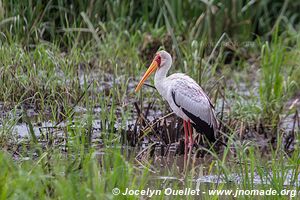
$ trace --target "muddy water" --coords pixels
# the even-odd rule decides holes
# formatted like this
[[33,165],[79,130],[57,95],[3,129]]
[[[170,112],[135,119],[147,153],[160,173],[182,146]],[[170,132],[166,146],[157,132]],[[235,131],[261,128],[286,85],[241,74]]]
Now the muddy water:
[[[160,146],[156,150],[156,155],[152,157],[149,157],[148,150],[144,153],[148,155],[138,154],[143,150],[142,146],[137,152],[136,148],[131,152],[139,156],[136,159],[136,166],[142,169],[146,166],[148,167],[152,175],[151,179],[157,180],[158,179],[165,181],[177,181],[182,182],[184,178],[184,156],[176,154],[176,149],[175,145],[171,145],[168,149],[165,147],[167,151],[164,156],[160,156],[161,152]],[[196,184],[205,183],[209,184],[212,183],[217,184],[221,183],[240,184],[243,182],[243,176],[236,174],[230,174],[226,176],[223,175],[207,174],[209,166],[207,165],[211,163],[212,159],[211,157],[202,158],[198,158],[192,157],[189,163],[189,170],[194,169],[194,177],[191,177],[190,181],[194,182]],[[267,185],[271,185],[270,179],[272,180],[273,172],[266,172],[263,178],[257,174],[252,175],[253,184],[261,185],[262,184]],[[294,171],[289,170],[286,174],[282,175],[284,180],[284,185],[287,186],[291,185],[300,187],[300,174],[298,173],[297,181],[291,181],[295,178],[294,175]],[[24,123],[14,125],[13,132],[21,138],[27,138],[30,136],[28,126]],[[53,124],[49,122],[43,122],[40,127],[34,126],[33,129],[36,135],[40,137],[42,133],[46,130],[53,129]],[[99,147],[99,142],[101,147],[103,147],[102,141],[98,136],[93,136],[93,143]],[[98,121],[94,121],[94,128],[99,130],[100,126]],[[56,131],[56,137],[63,137],[63,131]],[[99,155],[103,155],[103,152],[100,147],[99,151]],[[145,144],[143,148],[147,148],[149,144]],[[63,122],[60,127],[64,126]],[[277,173],[276,178],[279,178]]]
[[[228,183],[242,184],[243,182],[243,178],[241,175],[237,174],[230,174],[225,177],[224,175],[218,175],[220,176],[214,175],[209,175],[201,177],[197,179],[194,179],[195,182],[208,183]],[[284,186],[295,186],[299,187],[300,185],[300,175],[298,172],[298,176],[294,177],[295,172],[291,170],[290,170],[285,174],[276,174],[276,178],[279,179],[283,178],[284,182]],[[270,185],[272,184],[270,180],[272,180],[274,175],[271,171],[270,172],[266,172],[266,174],[262,177],[256,173],[252,175],[253,174],[248,174],[249,177],[252,177],[253,184],[258,185],[262,184],[265,185]]]
[[[143,168],[143,167],[148,166],[153,175],[152,179],[172,180],[183,181],[184,161],[183,156],[176,154],[176,145],[165,146],[165,152],[163,156],[161,156],[161,143],[158,143],[156,150],[157,154],[153,157],[141,156],[137,158],[137,167]],[[211,163],[211,158],[204,158],[206,159],[197,158],[190,160],[190,169],[194,168],[195,172],[195,176],[191,178],[191,181],[197,183],[234,183],[238,184],[243,182],[243,177],[237,174],[231,174],[226,176],[222,175],[208,174],[208,168],[207,164]],[[62,129],[67,125],[63,122],[56,126],[56,123],[48,121],[45,122],[33,123],[33,131],[37,137],[41,137],[44,132],[55,132],[57,137],[64,137]],[[22,122],[17,122],[12,128],[12,132],[19,138],[29,138],[30,136],[29,128],[27,124]],[[96,144],[102,148],[104,144],[100,138],[101,130],[101,120],[97,119],[93,121],[93,132],[92,143]],[[294,125],[294,115],[292,113],[284,117],[280,126],[283,129],[287,132],[293,131]],[[273,175],[272,172],[266,172],[263,179],[257,174],[253,174],[253,184],[271,184],[270,181]],[[150,109],[148,120],[152,121],[158,117],[162,116],[162,113],[156,109]],[[287,174],[282,175],[286,186],[291,185],[291,180],[296,177],[293,177],[294,172],[290,170]],[[142,151],[149,146],[151,142],[149,139],[145,138],[144,142],[141,146],[138,151],[133,151],[133,155],[137,155]],[[76,106],[74,110],[78,115],[83,115],[87,112],[86,108]],[[27,109],[27,115],[33,120],[38,114],[32,109]],[[7,112],[2,112],[2,105],[0,102],[0,116],[7,118],[14,114]],[[293,185],[300,186],[300,174],[298,173],[297,181],[293,181]],[[96,114],[102,112],[101,107],[97,107],[93,109]],[[132,125],[135,123],[135,119],[129,120],[126,125]],[[117,124],[114,125],[115,129],[117,130],[121,127]],[[21,111],[16,111],[15,115],[21,115]],[[0,120],[0,133],[3,126]],[[99,150],[99,155],[103,154],[100,148]],[[300,107],[297,101],[295,105]],[[172,174],[170,177],[170,171]]]

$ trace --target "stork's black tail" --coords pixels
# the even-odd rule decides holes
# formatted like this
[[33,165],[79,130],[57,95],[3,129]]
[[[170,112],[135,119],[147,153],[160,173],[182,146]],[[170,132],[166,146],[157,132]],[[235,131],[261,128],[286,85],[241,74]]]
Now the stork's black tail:
[[183,112],[195,123],[192,123],[193,127],[195,128],[197,132],[203,134],[208,140],[212,144],[216,142],[215,133],[215,131],[213,125],[210,125],[206,122],[200,118],[194,115],[183,108],[182,107]]
[[196,124],[192,123],[193,126],[197,132],[204,135],[211,144],[212,142],[212,144],[216,142],[216,139],[213,127],[208,125],[207,123],[202,121],[204,123],[198,123]]
[[215,134],[216,136],[215,130],[213,126],[214,125],[209,125],[209,124],[198,117],[189,112],[183,108],[182,107],[183,112],[195,123],[192,123],[193,126],[197,132],[204,135],[211,144],[219,143],[226,147],[227,147],[227,144],[218,139],[217,141]]

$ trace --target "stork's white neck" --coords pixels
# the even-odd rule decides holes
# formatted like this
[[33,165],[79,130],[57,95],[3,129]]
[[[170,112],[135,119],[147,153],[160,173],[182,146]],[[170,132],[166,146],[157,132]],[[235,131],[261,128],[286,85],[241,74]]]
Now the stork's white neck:
[[166,84],[166,82],[167,74],[172,64],[172,59],[168,59],[163,63],[162,64],[157,70],[155,74],[154,80],[155,86],[159,93],[164,97],[165,97],[166,93],[168,90],[168,84]]

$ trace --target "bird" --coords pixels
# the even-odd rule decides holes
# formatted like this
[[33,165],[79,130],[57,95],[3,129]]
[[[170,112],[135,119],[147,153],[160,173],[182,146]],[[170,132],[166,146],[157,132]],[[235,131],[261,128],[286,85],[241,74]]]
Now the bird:
[[161,50],[156,53],[151,64],[136,87],[135,92],[139,91],[146,80],[155,71],[154,82],[155,87],[160,95],[166,100],[173,111],[176,115],[183,119],[185,138],[185,153],[188,145],[193,149],[193,132],[191,124],[196,131],[196,132],[204,135],[210,143],[216,142],[216,136],[218,124],[213,104],[212,103],[208,96],[195,80],[188,76],[182,73],[177,73],[167,76],[168,72],[172,65],[172,57],[167,51]]

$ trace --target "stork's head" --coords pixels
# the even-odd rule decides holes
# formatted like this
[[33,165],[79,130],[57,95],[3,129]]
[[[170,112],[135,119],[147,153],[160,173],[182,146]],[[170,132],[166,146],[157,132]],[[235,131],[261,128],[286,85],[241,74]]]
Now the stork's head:
[[170,54],[167,52],[163,50],[158,52],[157,52],[150,66],[143,76],[136,88],[135,91],[136,92],[140,89],[145,81],[154,71],[163,69],[167,68],[167,71],[171,66],[172,62],[172,58]]

